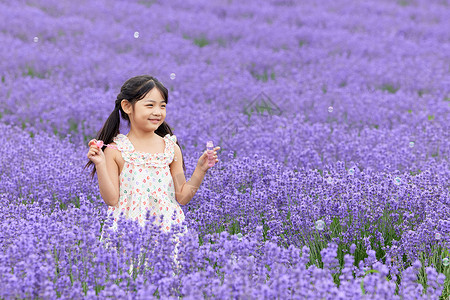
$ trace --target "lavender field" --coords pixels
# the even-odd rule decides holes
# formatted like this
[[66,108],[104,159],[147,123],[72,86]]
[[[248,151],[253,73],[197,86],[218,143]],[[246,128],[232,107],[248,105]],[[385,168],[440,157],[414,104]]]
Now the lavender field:
[[[113,1],[21,0],[0,2],[0,210],[0,299],[441,299],[450,298],[450,167],[450,4],[448,0],[336,0],[201,1],[117,0]],[[149,224],[142,228],[134,221],[122,220],[117,234],[111,237],[113,249],[99,240],[103,227],[111,223],[95,177],[91,180],[86,166],[89,139],[93,139],[111,112],[121,85],[129,78],[147,73],[159,79],[169,90],[166,119],[182,148],[188,180],[208,140],[221,147],[218,163],[208,171],[192,201],[183,207],[189,232],[183,238],[179,253],[180,269],[171,260],[172,245],[168,234]],[[120,132],[126,134],[129,129],[124,125]]]

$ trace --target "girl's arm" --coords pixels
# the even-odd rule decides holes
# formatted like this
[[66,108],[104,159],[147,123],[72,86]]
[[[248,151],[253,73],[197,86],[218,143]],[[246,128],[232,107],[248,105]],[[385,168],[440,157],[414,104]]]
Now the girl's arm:
[[173,160],[170,165],[170,169],[174,184],[175,194],[177,202],[183,205],[188,204],[195,194],[203,180],[206,173],[206,171],[202,170],[197,164],[197,166],[190,180],[186,183],[185,175],[182,166],[182,158],[181,151],[178,145],[175,144],[175,157],[179,158],[181,159]]
[[104,151],[105,160],[96,165],[97,177],[98,175],[99,190],[102,197],[106,204],[110,206],[116,206],[119,200],[119,168],[117,162],[116,164],[115,155],[118,150],[112,149],[107,147]]

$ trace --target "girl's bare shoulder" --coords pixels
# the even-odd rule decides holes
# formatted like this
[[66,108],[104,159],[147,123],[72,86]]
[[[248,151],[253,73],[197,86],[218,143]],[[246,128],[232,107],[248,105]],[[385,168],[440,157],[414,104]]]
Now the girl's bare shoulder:
[[111,145],[116,146],[114,147],[106,147],[104,151],[106,159],[107,158],[112,158],[117,165],[119,169],[119,175],[121,171],[125,162],[121,154],[120,150],[117,149],[117,144],[114,142],[112,142],[108,144]]
[[112,142],[108,144],[114,147],[106,147],[104,151],[106,157],[107,156],[112,157],[116,162],[122,158],[121,153],[118,149],[117,146],[118,145],[114,142]]

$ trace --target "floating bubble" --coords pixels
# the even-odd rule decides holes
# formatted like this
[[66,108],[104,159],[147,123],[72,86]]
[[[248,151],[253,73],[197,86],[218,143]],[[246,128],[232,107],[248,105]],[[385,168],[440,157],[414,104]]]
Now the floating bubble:
[[243,236],[242,233],[238,233],[237,236],[238,239],[241,240]]
[[170,75],[170,79],[173,80],[176,78],[176,74],[175,73],[171,73]]
[[409,147],[412,148],[413,148],[415,143],[412,141],[409,143]]
[[328,107],[328,112],[332,113],[331,112],[333,111],[333,107],[331,106]]
[[353,175],[355,172],[356,171],[352,168],[351,167],[348,171],[349,176],[350,175]]
[[323,220],[320,220],[316,221],[315,225],[316,229],[322,231],[325,227],[325,222]]
[[329,176],[327,179],[327,182],[330,184],[334,183],[333,182],[333,178]]
[[236,255],[232,254],[231,255],[231,260],[233,264],[236,264],[239,260],[239,259]]
[[449,258],[445,257],[447,258],[443,258],[442,262],[444,266],[448,266],[450,263],[450,262]]
[[396,177],[394,180],[394,184],[399,185],[401,184],[401,180],[400,177]]
[[33,41],[36,43],[40,40],[39,39],[38,37],[34,37]]
[[436,233],[435,235],[435,239],[438,240],[439,240],[443,237],[442,236],[440,233]]
[[137,38],[135,39],[139,38],[139,32],[137,31],[135,32],[134,33],[134,38]]

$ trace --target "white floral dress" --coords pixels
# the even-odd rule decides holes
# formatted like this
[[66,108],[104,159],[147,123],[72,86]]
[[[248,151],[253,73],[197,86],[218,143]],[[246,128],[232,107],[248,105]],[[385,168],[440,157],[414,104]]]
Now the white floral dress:
[[[145,226],[147,210],[152,215],[156,216],[155,224],[159,225],[163,231],[170,231],[172,223],[182,223],[185,219],[185,215],[175,197],[175,192],[174,185],[169,166],[174,158],[174,148],[176,141],[176,136],[168,134],[163,138],[165,143],[164,153],[153,153],[139,152],[135,150],[133,145],[126,135],[119,134],[113,139],[125,162],[123,169],[119,177],[119,181],[120,191],[119,200],[116,206],[109,206],[108,211],[108,215],[112,214],[114,218],[112,229],[117,230],[117,221],[120,216],[121,212],[124,212],[124,217],[138,221],[141,226]],[[174,210],[176,213],[176,218],[172,221],[172,217]],[[187,226],[183,225],[183,233],[187,231]],[[159,219],[161,214],[164,215],[163,222]],[[174,240],[179,241],[178,237]]]

